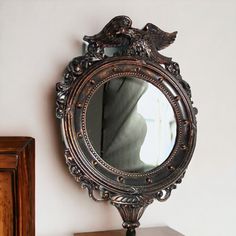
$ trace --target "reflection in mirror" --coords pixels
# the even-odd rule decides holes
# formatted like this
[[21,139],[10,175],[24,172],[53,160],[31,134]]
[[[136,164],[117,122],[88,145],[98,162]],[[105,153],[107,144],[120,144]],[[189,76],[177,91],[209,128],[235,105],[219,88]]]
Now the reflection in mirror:
[[165,96],[160,90],[150,83],[137,78],[133,78],[121,77],[123,78],[113,79],[107,82],[97,90],[91,98],[88,106],[86,119],[88,136],[93,147],[103,160],[112,166],[118,169],[129,172],[146,172],[162,164],[169,156],[174,146],[176,137],[176,122],[174,112],[169,102]]

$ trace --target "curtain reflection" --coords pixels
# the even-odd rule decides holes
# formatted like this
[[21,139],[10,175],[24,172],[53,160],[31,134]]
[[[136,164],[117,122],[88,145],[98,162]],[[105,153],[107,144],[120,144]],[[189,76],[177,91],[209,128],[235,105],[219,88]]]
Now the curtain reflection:
[[103,96],[103,119],[102,142],[103,151],[102,156],[107,162],[119,169],[130,171],[145,171],[148,167],[140,160],[140,150],[145,138],[147,131],[147,125],[142,115],[137,112],[137,104],[139,100],[145,92],[147,88],[147,84],[145,81],[131,78],[123,78],[119,79],[113,80],[105,84]]
[[102,88],[101,86],[92,97],[88,107],[87,118],[87,127],[89,138],[95,149],[105,161],[116,168],[130,172],[145,172],[161,164],[169,155],[174,145],[176,133],[176,125],[173,110],[164,95],[155,87],[149,83],[140,79],[132,78],[121,78],[108,81]]

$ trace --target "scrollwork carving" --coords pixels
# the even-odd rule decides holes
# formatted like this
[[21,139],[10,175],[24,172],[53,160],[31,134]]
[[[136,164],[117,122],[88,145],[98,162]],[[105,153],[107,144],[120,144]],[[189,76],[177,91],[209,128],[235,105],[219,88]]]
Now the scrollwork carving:
[[165,201],[170,197],[172,190],[177,188],[177,184],[180,184],[181,183],[183,178],[185,174],[185,171],[180,178],[174,183],[167,187],[156,193],[154,197],[159,201],[161,202]]
[[[109,195],[110,197],[109,191],[105,190],[102,186],[99,186],[97,185],[82,173],[74,159],[70,153],[69,149],[67,149],[66,148],[64,156],[65,154],[66,163],[68,166],[70,174],[73,176],[76,181],[76,182],[80,182],[82,188],[88,190],[88,195],[95,201],[104,201],[109,200]],[[99,190],[101,198],[99,198],[95,197],[94,192],[95,190]]]
[[85,58],[83,55],[82,57],[78,57],[73,59],[66,68],[64,74],[63,79],[64,80],[56,84],[56,91],[57,95],[56,100],[56,114],[57,118],[62,119],[64,116],[65,112],[65,108],[66,104],[67,96],[74,81],[75,80],[79,78],[79,77],[83,72],[85,68],[86,62]]
[[192,95],[191,94],[191,89],[189,85],[186,81],[182,79],[182,77],[180,73],[180,68],[178,63],[172,61],[169,63],[165,64],[165,68],[177,79],[182,86],[183,88],[186,92],[190,99],[191,99]]

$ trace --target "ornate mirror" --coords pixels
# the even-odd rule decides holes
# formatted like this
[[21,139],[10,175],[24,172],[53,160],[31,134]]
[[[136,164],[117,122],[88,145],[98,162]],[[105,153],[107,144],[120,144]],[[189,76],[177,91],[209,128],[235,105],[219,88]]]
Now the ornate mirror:
[[119,16],[114,18],[105,26],[101,32],[93,36],[85,36],[84,39],[87,43],[87,50],[85,55],[74,58],[69,64],[65,71],[63,81],[57,84],[56,114],[61,123],[61,127],[65,148],[65,159],[70,172],[83,187],[88,189],[89,196],[96,201],[110,201],[119,211],[123,220],[123,227],[132,233],[139,225],[139,220],[146,207],[156,199],[163,202],[168,199],[172,191],[181,182],[194,151],[196,139],[196,119],[197,109],[192,106],[191,93],[188,83],[182,79],[178,64],[171,59],[160,54],[159,51],[174,42],[177,32],[167,33],[149,22],[142,30],[131,27],[132,23],[128,16]]

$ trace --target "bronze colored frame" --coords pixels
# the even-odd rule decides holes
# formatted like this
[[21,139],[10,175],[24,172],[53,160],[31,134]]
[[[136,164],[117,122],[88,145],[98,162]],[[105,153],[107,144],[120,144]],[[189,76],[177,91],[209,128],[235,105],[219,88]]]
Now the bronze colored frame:
[[[158,51],[170,45],[175,39],[177,32],[171,33],[166,33],[154,25],[149,23],[141,30],[131,27],[132,23],[127,16],[119,16],[112,19],[99,34],[90,37],[85,35],[84,40],[88,42],[87,53],[83,56],[74,58],[66,68],[63,81],[57,84],[57,106],[56,115],[61,121],[61,126],[65,147],[65,157],[70,173],[74,176],[75,180],[81,183],[82,187],[87,188],[90,196],[97,201],[109,201],[119,210],[124,222],[122,226],[132,232],[139,225],[139,220],[146,207],[156,199],[163,202],[168,199],[172,190],[181,182],[194,151],[196,140],[196,119],[197,109],[192,106],[191,91],[187,82],[182,79],[178,64],[170,58],[161,55]],[[95,151],[88,137],[86,126],[86,117],[89,101],[98,88],[108,81],[119,77],[135,77],[149,82],[155,86],[166,96],[174,111],[177,123],[177,136],[175,145],[170,155],[164,163],[150,171],[143,173],[130,173],[114,168],[104,161]],[[105,52],[108,47],[117,49],[111,56],[107,56]],[[99,191],[100,198],[95,197],[94,191]]]

